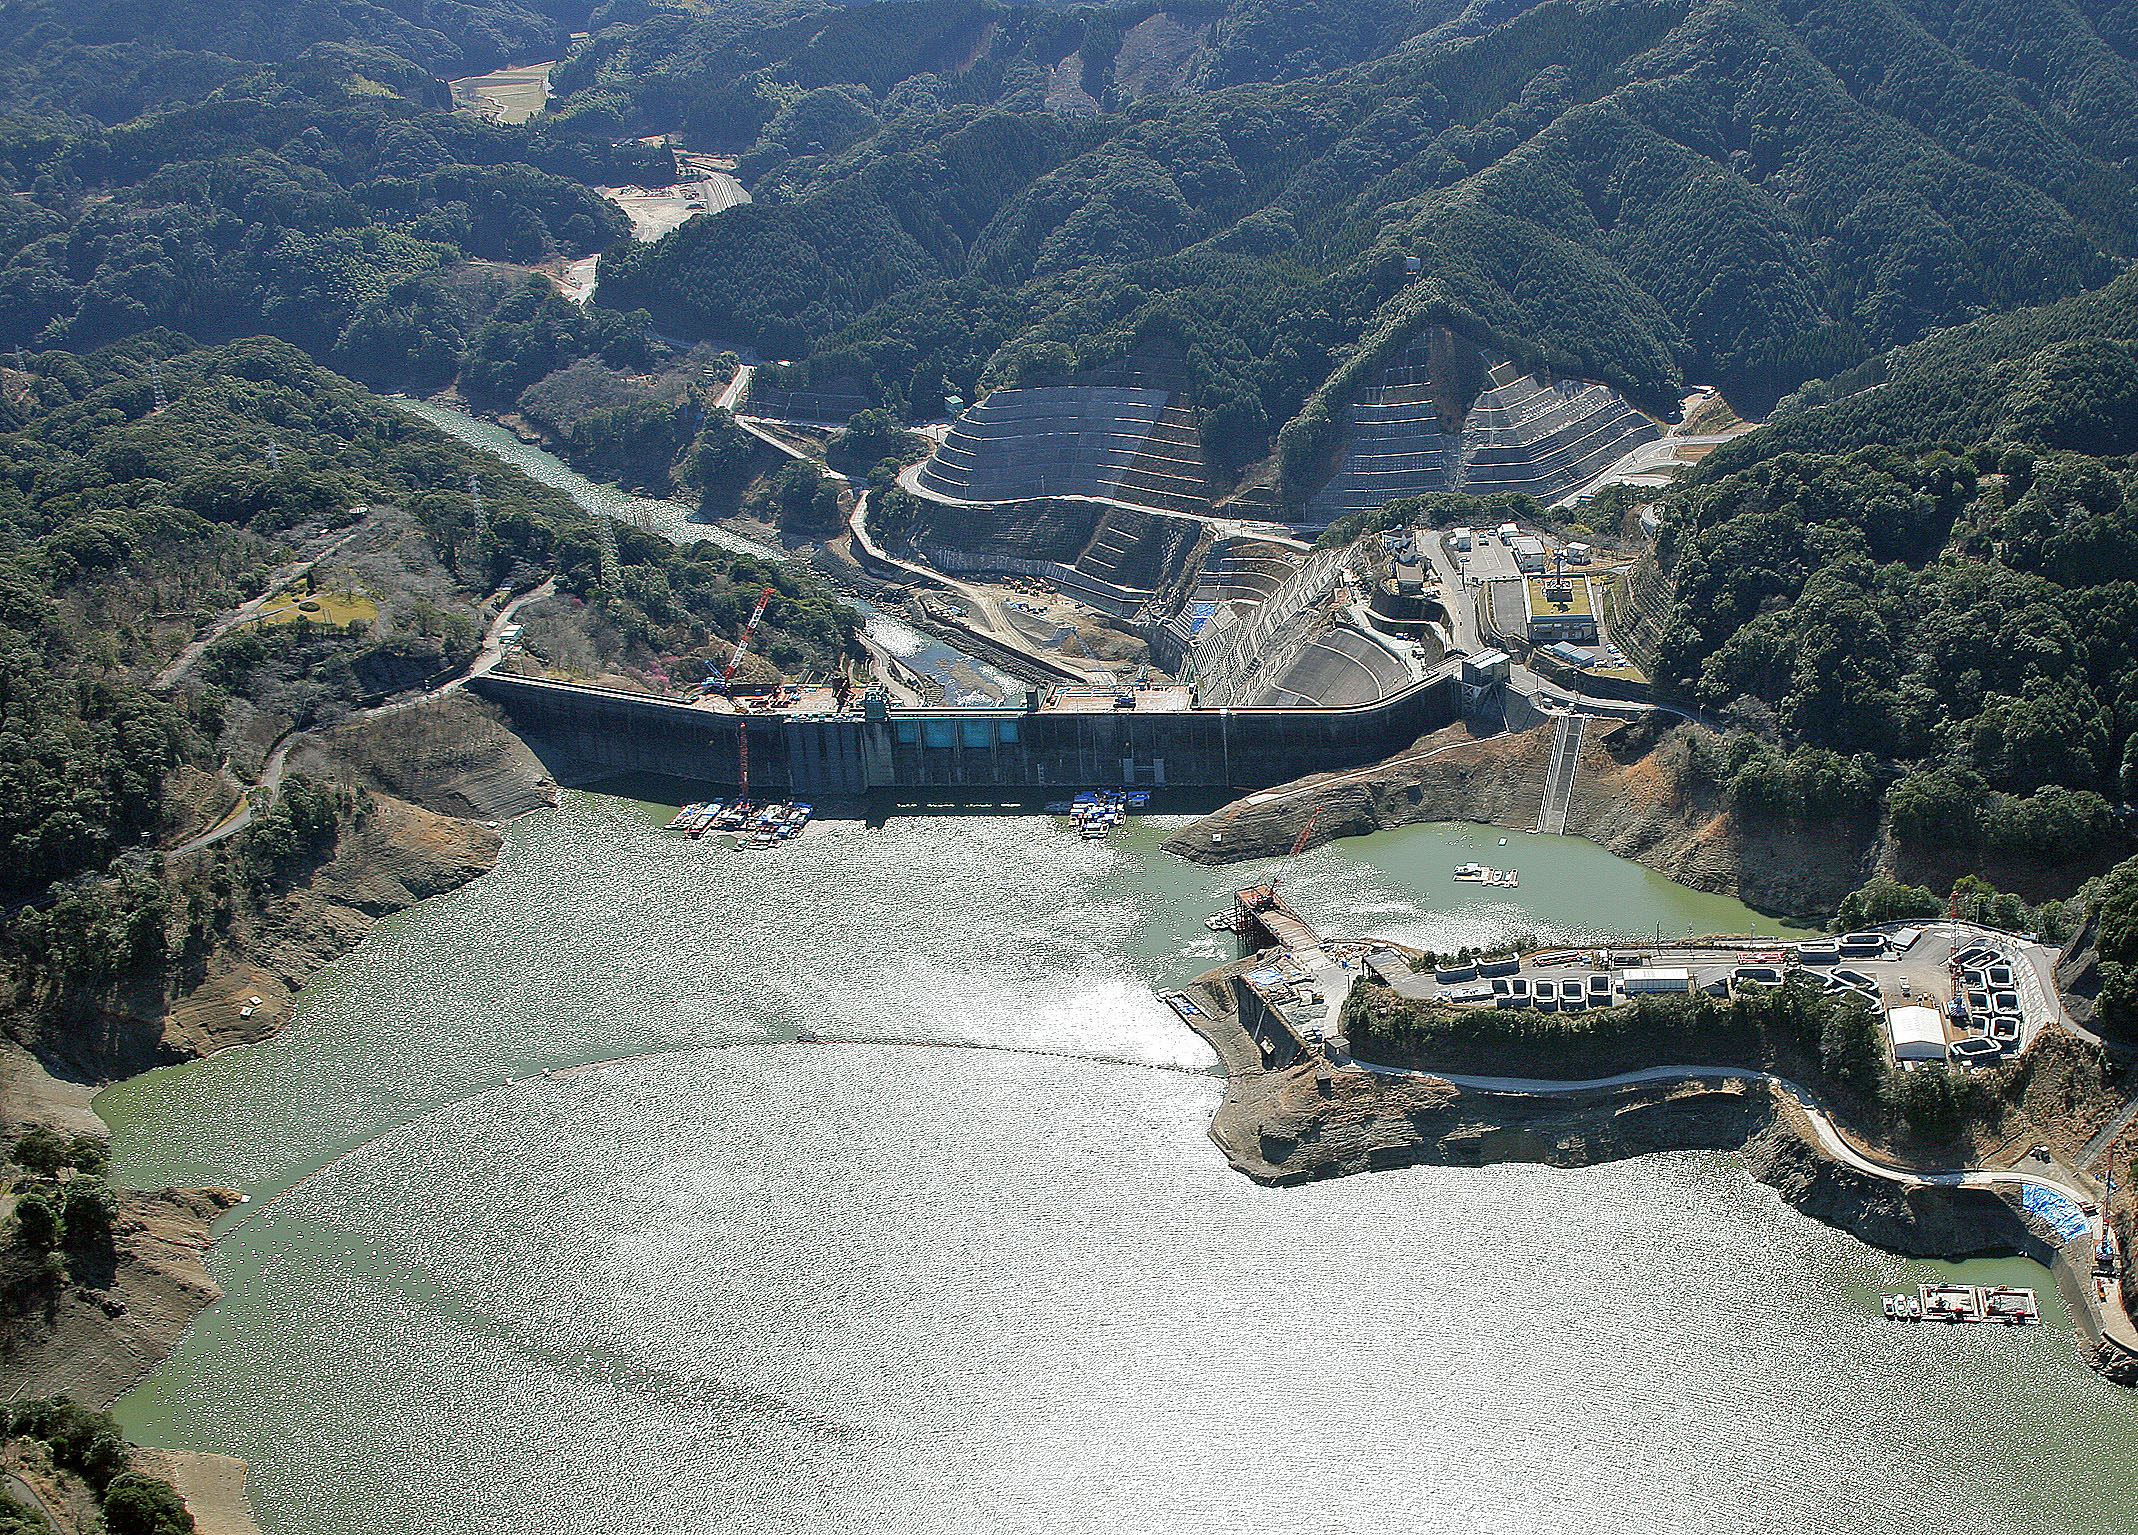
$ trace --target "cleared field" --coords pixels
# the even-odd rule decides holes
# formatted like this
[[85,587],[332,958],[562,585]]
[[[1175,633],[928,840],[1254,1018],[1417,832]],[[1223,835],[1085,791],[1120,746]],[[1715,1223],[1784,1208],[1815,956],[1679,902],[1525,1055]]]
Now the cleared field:
[[380,613],[377,603],[367,592],[317,592],[307,595],[291,594],[287,600],[261,613],[252,621],[263,624],[288,624],[303,619],[314,623],[342,625],[352,622],[374,622]]
[[514,124],[526,121],[544,111],[548,94],[548,79],[556,61],[497,70],[485,75],[466,77],[448,82],[456,107],[501,123]]
[[661,188],[603,187],[596,190],[631,217],[635,241],[648,242],[667,234],[700,212],[718,212],[751,201],[750,194],[734,176],[722,171],[714,171],[696,179]]

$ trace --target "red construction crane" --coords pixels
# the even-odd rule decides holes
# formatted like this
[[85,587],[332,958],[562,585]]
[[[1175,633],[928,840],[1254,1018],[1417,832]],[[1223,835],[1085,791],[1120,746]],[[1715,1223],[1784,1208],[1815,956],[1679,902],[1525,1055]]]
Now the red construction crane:
[[1295,858],[1303,852],[1321,816],[1321,809],[1317,808],[1291,847],[1289,857]]
[[723,692],[727,691],[775,591],[771,585],[762,588],[760,597],[739,635],[730,658],[718,681],[708,683],[708,688]]

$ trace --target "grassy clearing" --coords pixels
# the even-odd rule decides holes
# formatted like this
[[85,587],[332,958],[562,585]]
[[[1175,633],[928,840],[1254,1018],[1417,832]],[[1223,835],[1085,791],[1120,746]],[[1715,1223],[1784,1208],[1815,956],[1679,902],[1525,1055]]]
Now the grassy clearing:
[[269,625],[294,623],[301,618],[311,622],[341,626],[353,622],[374,623],[380,614],[376,600],[363,590],[340,592],[317,592],[306,595],[291,593],[272,607],[265,610],[252,621]]

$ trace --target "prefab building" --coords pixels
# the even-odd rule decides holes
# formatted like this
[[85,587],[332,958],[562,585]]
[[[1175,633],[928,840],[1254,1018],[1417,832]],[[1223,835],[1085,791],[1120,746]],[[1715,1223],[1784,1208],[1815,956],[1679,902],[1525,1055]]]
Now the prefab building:
[[1510,543],[1519,571],[1531,574],[1541,573],[1545,568],[1545,548],[1542,541],[1532,536],[1523,535],[1513,538]]
[[1693,989],[1690,970],[1683,968],[1637,968],[1623,971],[1622,982],[1624,991],[1629,995],[1661,993],[1688,993]]
[[1463,685],[1473,687],[1487,687],[1508,682],[1511,674],[1511,659],[1506,652],[1494,649],[1461,659],[1460,668],[1460,679]]
[[1943,1021],[1935,1008],[1924,1006],[1904,1006],[1888,1010],[1886,1018],[1893,1053],[1896,1061],[1944,1061],[1947,1056],[1947,1038]]

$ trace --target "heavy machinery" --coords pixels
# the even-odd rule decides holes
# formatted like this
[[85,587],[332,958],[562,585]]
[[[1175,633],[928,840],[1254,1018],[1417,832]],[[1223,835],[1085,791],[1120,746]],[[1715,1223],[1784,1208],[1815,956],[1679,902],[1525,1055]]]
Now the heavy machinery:
[[706,691],[727,692],[775,591],[771,585],[763,587],[759,598],[738,637],[729,660],[718,678],[707,678]]

